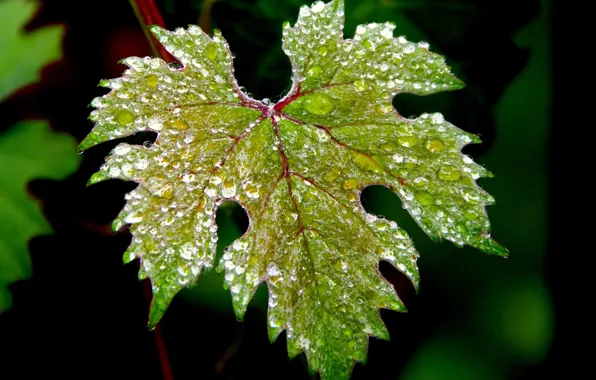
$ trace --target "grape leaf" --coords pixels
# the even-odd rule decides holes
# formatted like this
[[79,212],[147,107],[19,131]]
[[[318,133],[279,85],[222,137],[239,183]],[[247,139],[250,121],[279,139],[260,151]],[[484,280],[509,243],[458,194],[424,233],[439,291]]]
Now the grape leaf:
[[[196,282],[202,270],[214,267],[225,272],[225,283],[230,289],[236,316],[241,319],[259,283],[266,282],[269,292],[268,326],[272,342],[285,329],[290,358],[305,351],[310,369],[325,378],[348,378],[355,361],[365,361],[369,335],[388,340],[388,333],[380,317],[379,309],[406,310],[393,288],[378,272],[379,260],[389,261],[418,287],[417,253],[408,235],[393,222],[365,213],[358,198],[363,187],[381,183],[397,193],[414,219],[432,238],[449,240],[459,246],[471,245],[493,254],[504,255],[508,252],[491,238],[484,206],[494,201],[474,181],[490,173],[460,152],[463,146],[480,140],[445,121],[440,114],[425,114],[415,119],[405,119],[391,105],[395,93],[427,94],[460,88],[464,85],[449,72],[442,56],[429,52],[427,43],[414,44],[394,35],[391,23],[360,25],[353,39],[343,39],[343,1],[302,6],[296,25],[283,25],[283,47],[293,66],[293,83],[289,93],[276,104],[252,99],[242,92],[233,75],[232,55],[219,31],[211,38],[195,26],[170,32],[154,26],[150,30],[184,67],[170,67],[160,59],[132,57],[122,61],[129,67],[121,78],[100,82],[113,91],[92,101],[94,128],[80,146],[80,150],[140,131],[158,131],[158,137],[153,145],[118,144],[89,184],[112,178],[137,181],[140,185],[127,195],[128,202],[114,223],[114,230],[130,223],[133,239],[125,255],[125,262],[141,258],[140,278],[150,277],[154,294],[149,319],[150,326],[157,324],[177,291]],[[216,232],[215,211],[223,199],[234,200],[243,206],[251,219],[248,231],[228,248],[219,263],[215,263]]]
[[[19,123],[0,135],[0,312],[7,310],[11,304],[11,297],[6,285],[30,275],[30,264],[27,252],[28,241],[33,236],[51,231],[38,206],[26,193],[26,185],[31,179],[40,177],[59,179],[74,171],[77,165],[78,157],[74,152],[75,140],[65,135],[51,133],[48,123],[40,121],[28,121]],[[36,4],[28,1],[11,0],[0,3],[0,102],[20,87],[30,83],[38,78],[38,72],[43,66],[60,57],[60,43],[63,31],[60,26],[46,27],[24,35],[20,30],[37,8]]]

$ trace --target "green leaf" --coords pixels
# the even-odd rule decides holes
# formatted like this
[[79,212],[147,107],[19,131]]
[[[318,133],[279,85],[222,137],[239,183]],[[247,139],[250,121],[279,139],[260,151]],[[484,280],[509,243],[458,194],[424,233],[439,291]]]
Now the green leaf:
[[75,140],[67,135],[53,133],[47,123],[42,121],[30,121],[19,123],[0,135],[0,215],[0,311],[10,308],[10,295],[6,287],[10,283],[30,276],[30,262],[27,253],[29,239],[39,234],[50,233],[51,229],[36,203],[26,192],[27,183],[34,178],[62,179],[76,169],[78,162],[78,157],[74,152]]
[[[17,280],[27,278],[30,274],[30,262],[27,254],[28,242],[33,236],[51,231],[36,203],[26,192],[27,183],[34,178],[62,179],[77,168],[78,158],[74,151],[75,140],[65,135],[53,134],[47,122],[37,121],[19,123],[0,135],[0,312],[8,309],[12,303],[7,285]],[[9,0],[0,3],[0,101],[21,87],[38,79],[38,72],[43,66],[60,57],[60,44],[63,32],[61,26],[45,27],[24,35],[21,30],[37,8],[34,2],[18,0]]]
[[[154,145],[118,144],[90,184],[114,177],[139,182],[139,187],[127,195],[128,202],[114,224],[115,229],[130,223],[133,239],[124,260],[141,259],[140,278],[150,277],[154,293],[149,324],[155,326],[178,291],[195,283],[203,270],[215,267],[224,272],[237,317],[241,319],[259,283],[266,282],[269,290],[268,333],[272,341],[286,329],[289,356],[306,353],[311,371],[320,371],[322,378],[348,378],[355,361],[365,362],[368,336],[389,339],[378,309],[406,310],[392,286],[378,273],[379,260],[389,261],[418,287],[417,253],[408,235],[393,222],[365,213],[360,202],[360,191],[369,184],[383,184],[397,193],[414,219],[432,238],[449,240],[462,247],[466,243],[493,254],[506,255],[507,251],[491,239],[485,206],[494,200],[474,183],[476,179],[491,174],[460,152],[463,146],[480,140],[445,121],[440,114],[425,114],[415,119],[404,119],[390,104],[395,93],[429,94],[462,88],[463,84],[449,72],[442,56],[429,52],[427,43],[415,44],[393,36],[394,24],[359,25],[352,40],[343,40],[343,1],[302,7],[296,25],[284,24],[283,46],[293,65],[293,88],[275,105],[250,99],[235,82],[230,49],[218,31],[212,39],[195,26],[170,32],[154,26],[151,31],[185,67],[174,70],[160,59],[131,57],[123,61],[129,68],[121,78],[101,82],[113,91],[93,101],[92,119],[97,125],[80,146],[82,150],[111,139],[127,136],[139,131],[156,131],[159,135]],[[215,211],[223,199],[234,200],[243,206],[251,219],[248,231],[228,248],[219,263],[215,262],[216,235]]]
[[36,2],[20,0],[7,0],[0,3],[0,101],[21,87],[38,80],[40,69],[44,66],[60,57],[60,45],[63,33],[63,26],[53,26],[41,28],[25,35],[22,30],[37,8]]

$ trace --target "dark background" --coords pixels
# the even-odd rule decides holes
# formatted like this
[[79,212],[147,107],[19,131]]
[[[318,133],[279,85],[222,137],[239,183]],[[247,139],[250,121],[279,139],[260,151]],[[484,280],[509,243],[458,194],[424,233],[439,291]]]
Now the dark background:
[[[580,361],[571,341],[576,337],[564,329],[575,320],[563,311],[579,307],[570,298],[577,286],[572,280],[574,269],[562,263],[581,251],[579,240],[564,237],[578,235],[561,215],[566,205],[553,199],[568,191],[569,180],[560,176],[569,144],[578,137],[569,132],[574,117],[566,107],[570,68],[581,69],[568,59],[576,35],[568,26],[582,10],[547,1],[479,0],[438,1],[346,0],[346,37],[351,37],[357,23],[391,21],[397,23],[396,35],[405,34],[409,40],[429,40],[432,50],[445,55],[456,74],[468,84],[464,90],[421,98],[398,95],[394,105],[405,117],[427,112],[442,112],[453,125],[482,136],[483,144],[467,147],[465,151],[497,176],[479,183],[497,198],[497,204],[489,208],[494,237],[512,251],[512,259],[505,260],[445,243],[431,243],[403,211],[397,197],[382,188],[368,188],[362,198],[367,210],[397,221],[410,233],[421,253],[422,290],[417,296],[401,275],[387,266],[381,266],[410,309],[408,315],[382,311],[393,341],[370,340],[368,364],[355,366],[353,379],[394,378],[421,379],[528,379],[557,374],[571,375]],[[42,377],[163,379],[154,336],[146,330],[148,303],[134,263],[124,266],[121,258],[131,237],[124,231],[112,236],[109,226],[124,204],[124,194],[135,185],[113,180],[86,188],[85,183],[117,142],[109,142],[85,152],[79,171],[64,181],[35,180],[28,190],[43,202],[43,209],[55,234],[36,237],[30,243],[33,278],[13,284],[13,308],[0,316],[0,380]],[[100,79],[120,76],[125,67],[116,63],[124,57],[152,54],[127,0],[84,1],[46,0],[27,30],[58,22],[66,27],[63,59],[44,69],[41,82],[25,88],[0,105],[1,131],[23,118],[47,118],[56,131],[68,132],[80,142],[93,126],[87,119],[90,100],[106,92],[96,86]],[[221,289],[221,277],[209,273],[194,290],[186,291],[175,299],[160,325],[175,379],[308,379],[304,356],[288,361],[283,333],[273,345],[268,342],[266,331],[266,289],[262,285],[243,322],[235,321],[228,292]],[[290,67],[281,50],[281,23],[285,20],[295,21],[299,5],[308,1],[222,0],[212,5],[211,25],[221,29],[235,55],[236,79],[256,98],[280,99],[290,84]],[[198,24],[203,4],[201,0],[157,1],[169,28]],[[239,207],[229,204],[217,212],[221,246],[240,236],[248,221]],[[140,143],[154,136],[138,135],[128,140]]]

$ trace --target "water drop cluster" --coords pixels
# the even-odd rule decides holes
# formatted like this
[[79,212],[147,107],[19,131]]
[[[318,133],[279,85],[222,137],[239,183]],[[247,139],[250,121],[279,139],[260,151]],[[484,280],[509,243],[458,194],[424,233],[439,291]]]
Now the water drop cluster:
[[[81,149],[143,130],[159,133],[154,145],[117,145],[89,183],[115,178],[134,181],[140,185],[126,196],[127,204],[114,222],[115,230],[130,223],[133,238],[124,260],[141,259],[140,278],[150,277],[154,295],[149,324],[157,323],[177,291],[195,283],[203,270],[213,268],[224,273],[225,286],[230,290],[235,313],[240,320],[258,286],[265,281],[269,290],[268,329],[272,341],[285,329],[290,357],[305,352],[312,371],[319,371],[322,378],[348,378],[355,361],[365,361],[368,337],[389,338],[378,309],[406,310],[394,289],[378,272],[379,260],[390,262],[418,287],[417,253],[407,233],[394,223],[366,213],[359,202],[362,189],[371,184],[383,184],[397,193],[410,214],[429,236],[478,247],[488,253],[507,254],[490,236],[485,206],[494,200],[474,182],[490,173],[460,152],[464,145],[480,141],[449,123],[439,114],[424,114],[415,119],[404,118],[391,106],[392,97],[401,92],[424,95],[463,86],[449,71],[442,57],[429,51],[428,43],[413,43],[392,34],[395,26],[389,23],[360,25],[353,39],[343,39],[343,1],[302,6],[296,25],[284,24],[283,46],[293,65],[292,89],[275,105],[268,98],[258,102],[245,94],[234,78],[231,53],[225,40],[217,31],[212,39],[195,26],[171,32],[155,27],[151,31],[181,63],[171,66],[159,59],[133,57],[123,61],[129,67],[121,78],[100,82],[112,92],[93,100],[95,128],[81,144]],[[214,259],[217,240],[216,209],[224,199],[239,202],[251,218],[248,231],[226,249],[219,263]]]

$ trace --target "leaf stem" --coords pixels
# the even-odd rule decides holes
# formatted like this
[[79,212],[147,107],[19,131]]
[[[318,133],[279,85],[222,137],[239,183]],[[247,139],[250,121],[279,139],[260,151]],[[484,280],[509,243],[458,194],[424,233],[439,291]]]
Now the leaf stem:
[[[159,323],[152,331],[158,355],[163,377],[164,380],[174,380],[173,374],[170,363],[164,338]],[[152,294],[151,286],[150,281],[146,280],[142,281],[142,285],[144,293],[148,301],[149,305],[151,304]]]
[[212,35],[211,20],[211,11],[212,7],[216,0],[204,0],[201,10],[199,21],[200,28],[209,35]]
[[156,25],[165,29],[166,27],[162,16],[154,1],[155,0],[129,0],[130,3],[148,41],[155,56],[159,57],[168,62],[173,62],[178,60],[170,54],[155,38],[151,33],[148,27],[152,25]]

